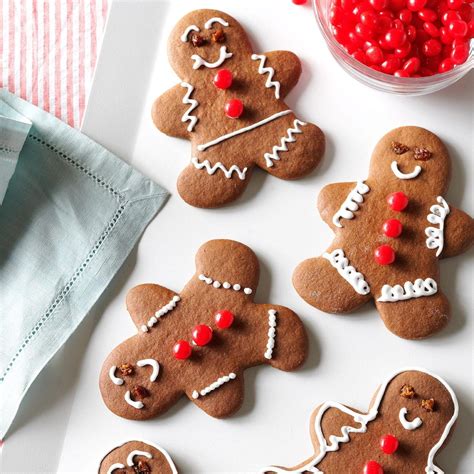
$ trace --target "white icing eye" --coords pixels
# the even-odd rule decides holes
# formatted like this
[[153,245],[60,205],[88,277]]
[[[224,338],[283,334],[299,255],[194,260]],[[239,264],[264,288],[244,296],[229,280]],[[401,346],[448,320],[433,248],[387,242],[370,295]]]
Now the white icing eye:
[[397,178],[405,180],[417,178],[416,177],[421,173],[422,169],[421,167],[417,165],[412,172],[408,173],[403,173],[403,172],[399,170],[397,161],[392,161],[391,166],[392,171]]
[[184,43],[189,41],[189,33],[193,31],[198,32],[201,30],[195,25],[191,25],[187,27],[184,32],[181,36],[180,38],[183,43],[184,41]]
[[228,27],[229,25],[230,24],[223,19],[218,17],[214,17],[210,19],[204,25],[206,29],[211,29],[214,23],[218,23],[222,25],[223,26]]
[[406,418],[408,411],[405,407],[404,407],[400,409],[399,416],[399,420],[403,427],[405,429],[410,431],[415,430],[421,426],[423,422],[422,422],[421,418],[418,417],[409,422]]

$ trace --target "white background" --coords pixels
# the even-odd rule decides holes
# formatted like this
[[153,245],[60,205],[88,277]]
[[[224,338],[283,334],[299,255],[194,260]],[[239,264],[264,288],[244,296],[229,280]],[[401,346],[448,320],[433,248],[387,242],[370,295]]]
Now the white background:
[[[389,130],[400,125],[421,125],[435,132],[447,143],[453,159],[453,181],[447,201],[473,214],[473,155],[472,74],[445,91],[416,99],[393,96],[373,91],[350,78],[331,57],[318,30],[310,7],[295,7],[290,0],[231,0],[209,1],[182,0],[171,2],[117,1],[113,6],[83,130],[172,192],[171,199],[152,224],[112,285],[68,344],[54,358],[28,393],[3,450],[2,472],[96,472],[99,461],[108,450],[127,439],[144,438],[162,445],[171,453],[182,473],[225,473],[250,472],[270,463],[291,466],[312,454],[308,430],[309,414],[318,403],[331,398],[364,410],[379,382],[396,368],[414,365],[428,368],[446,379],[459,396],[461,413],[453,439],[437,460],[447,473],[473,473],[474,458],[472,440],[474,409],[472,398],[473,340],[472,252],[442,263],[442,287],[452,302],[453,318],[446,330],[428,340],[416,342],[401,340],[386,330],[372,304],[347,317],[323,314],[302,301],[291,286],[291,272],[301,260],[322,253],[333,237],[315,211],[317,193],[329,182],[365,179],[372,147]],[[194,254],[200,245],[211,238],[231,238],[246,243],[257,253],[262,265],[261,283],[255,297],[258,302],[270,301],[292,307],[305,322],[310,338],[310,357],[302,370],[287,374],[265,366],[246,371],[245,404],[234,418],[215,421],[185,399],[163,416],[143,423],[120,419],[107,410],[98,391],[98,376],[103,360],[114,347],[135,331],[123,304],[127,290],[137,284],[154,281],[178,292],[194,272]],[[190,144],[158,133],[149,117],[153,99],[178,81],[166,60],[166,38],[173,25],[184,13],[198,7],[217,7],[235,16],[248,30],[257,52],[288,48],[298,54],[304,63],[302,80],[286,100],[302,119],[315,122],[325,131],[328,144],[324,162],[310,177],[289,183],[256,171],[243,199],[221,210],[199,210],[186,205],[175,192],[176,178],[190,157]]]

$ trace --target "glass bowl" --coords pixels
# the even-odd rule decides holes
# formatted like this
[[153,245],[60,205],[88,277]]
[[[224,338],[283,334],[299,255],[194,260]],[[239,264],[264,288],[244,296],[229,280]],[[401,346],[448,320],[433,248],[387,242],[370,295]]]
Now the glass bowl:
[[369,86],[374,89],[400,95],[422,95],[431,93],[442,89],[456,82],[474,67],[474,63],[473,40],[471,40],[470,52],[469,57],[465,63],[456,67],[450,71],[434,75],[429,77],[413,78],[407,78],[397,77],[374,70],[351,57],[335,39],[329,27],[329,12],[332,0],[312,0],[314,13],[318,24],[330,51],[336,60],[342,67],[348,73],[362,83]]

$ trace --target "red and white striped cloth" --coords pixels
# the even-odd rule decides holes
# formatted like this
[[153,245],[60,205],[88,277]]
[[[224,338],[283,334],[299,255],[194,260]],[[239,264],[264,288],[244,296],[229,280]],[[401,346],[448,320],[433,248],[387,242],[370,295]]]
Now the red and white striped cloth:
[[72,126],[80,127],[101,41],[109,0],[0,0],[0,87],[5,87],[10,91],[57,116]]

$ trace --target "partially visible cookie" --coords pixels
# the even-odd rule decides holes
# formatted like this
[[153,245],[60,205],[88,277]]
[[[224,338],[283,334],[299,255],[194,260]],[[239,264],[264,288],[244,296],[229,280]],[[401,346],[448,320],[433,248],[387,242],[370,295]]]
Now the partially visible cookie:
[[162,448],[156,445],[143,441],[133,440],[125,443],[109,452],[103,459],[100,464],[98,474],[177,474],[178,472],[169,454]]
[[318,201],[318,208],[322,218],[335,233],[334,241],[322,256],[304,261],[296,269],[293,276],[294,287],[303,299],[320,310],[331,313],[346,313],[373,299],[384,323],[389,330],[402,338],[417,339],[425,338],[442,329],[447,323],[451,314],[448,300],[441,288],[439,259],[458,255],[469,249],[474,242],[474,220],[464,212],[456,208],[445,199],[450,178],[451,162],[447,148],[435,134],[421,127],[405,126],[391,131],[380,140],[372,155],[367,181],[329,184],[321,191]]
[[155,284],[146,284],[135,287],[127,294],[127,308],[139,332],[115,348],[104,362],[100,378],[100,389],[104,400],[109,409],[118,415],[128,419],[143,420],[163,414],[184,395],[209,415],[219,418],[229,417],[242,405],[244,393],[244,369],[265,363],[281,370],[290,371],[300,366],[306,358],[308,341],[302,322],[294,312],[285,307],[272,304],[256,304],[254,300],[259,278],[259,262],[253,251],[241,243],[229,240],[214,240],[203,244],[196,256],[196,273],[179,293]]
[[317,126],[299,118],[283,100],[297,83],[302,71],[301,62],[295,54],[287,51],[276,51],[260,54],[254,52],[245,29],[232,16],[220,11],[203,9],[190,12],[177,23],[170,35],[168,43],[168,55],[171,64],[181,81],[157,99],[153,105],[152,118],[157,128],[168,135],[191,140],[192,152],[190,163],[179,176],[178,190],[182,198],[191,205],[206,208],[219,207],[236,199],[245,191],[255,165],[282,179],[296,179],[309,173],[320,163],[325,147],[325,137]]
[[315,454],[305,461],[292,468],[273,466],[266,468],[261,471],[267,473],[287,473],[364,474],[388,474],[415,473],[442,474],[443,472],[435,463],[436,456],[449,440],[458,416],[459,407],[457,399],[452,389],[442,378],[423,369],[402,369],[388,377],[375,393],[367,413],[350,408],[337,402],[328,401],[316,408],[311,417],[310,430]]

